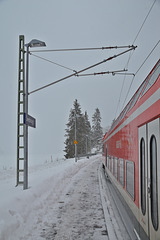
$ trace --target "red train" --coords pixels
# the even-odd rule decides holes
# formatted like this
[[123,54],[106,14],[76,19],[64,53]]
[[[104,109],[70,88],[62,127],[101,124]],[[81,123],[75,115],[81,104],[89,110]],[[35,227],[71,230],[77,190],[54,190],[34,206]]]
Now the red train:
[[144,81],[116,120],[113,123],[109,131],[105,135],[103,141],[103,166],[107,174],[117,189],[120,195],[133,216],[136,231],[141,239],[160,240],[160,59]]

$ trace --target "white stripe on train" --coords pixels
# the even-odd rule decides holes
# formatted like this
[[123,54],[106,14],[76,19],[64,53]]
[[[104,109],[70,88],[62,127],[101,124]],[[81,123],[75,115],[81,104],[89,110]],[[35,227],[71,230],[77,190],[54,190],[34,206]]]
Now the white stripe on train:
[[155,103],[160,99],[160,87],[154,94],[143,103],[140,107],[135,110],[136,111],[132,113],[131,116],[129,116],[127,120],[122,123],[104,142],[106,142],[108,140],[123,128],[136,118],[141,114]]

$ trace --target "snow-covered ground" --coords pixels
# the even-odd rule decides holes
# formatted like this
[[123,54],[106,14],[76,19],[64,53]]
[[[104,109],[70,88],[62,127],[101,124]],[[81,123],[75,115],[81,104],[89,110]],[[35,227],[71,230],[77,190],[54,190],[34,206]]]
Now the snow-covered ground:
[[[76,164],[74,159],[46,162],[42,164],[30,167],[29,172],[29,189],[23,190],[22,186],[15,187],[15,170],[11,168],[7,170],[4,169],[0,171],[0,240],[39,240],[44,239],[51,240],[72,240],[76,239],[83,240],[98,240],[113,239],[108,236],[112,236],[113,223],[107,211],[107,227],[102,204],[103,201],[100,193],[102,190],[99,184],[98,170],[101,162],[100,156],[95,156],[88,159],[80,159]],[[120,233],[118,227],[116,229],[117,236]],[[115,221],[113,225],[117,225]]]

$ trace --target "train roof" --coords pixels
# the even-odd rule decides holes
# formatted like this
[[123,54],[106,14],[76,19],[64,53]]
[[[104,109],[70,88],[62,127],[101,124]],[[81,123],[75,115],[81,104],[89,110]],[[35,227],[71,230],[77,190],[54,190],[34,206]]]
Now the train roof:
[[160,58],[154,67],[150,72],[146,78],[142,83],[138,89],[130,100],[124,108],[122,112],[120,114],[116,120],[114,120],[109,131],[105,134],[104,138],[106,138],[112,131],[120,122],[122,120],[125,118],[126,114],[130,112],[133,107],[134,107],[138,100],[139,99],[144,96],[144,95],[152,86],[156,81],[160,73]]

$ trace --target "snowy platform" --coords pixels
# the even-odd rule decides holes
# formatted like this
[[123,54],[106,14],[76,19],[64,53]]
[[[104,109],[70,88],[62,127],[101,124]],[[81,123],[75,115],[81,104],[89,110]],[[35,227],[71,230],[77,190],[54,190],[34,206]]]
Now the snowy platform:
[[64,160],[48,163],[31,168],[29,172],[29,189],[24,191],[21,186],[14,188],[15,174],[15,170],[4,170],[0,172],[0,189],[1,193],[0,204],[0,239],[7,240],[31,240],[36,239],[40,240],[44,239],[61,240],[86,240],[129,239],[124,227],[119,224],[119,220],[113,210],[109,199],[104,191],[103,180],[101,176],[101,161],[100,156],[94,156],[89,159],[82,159],[75,163],[74,159]]

